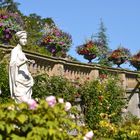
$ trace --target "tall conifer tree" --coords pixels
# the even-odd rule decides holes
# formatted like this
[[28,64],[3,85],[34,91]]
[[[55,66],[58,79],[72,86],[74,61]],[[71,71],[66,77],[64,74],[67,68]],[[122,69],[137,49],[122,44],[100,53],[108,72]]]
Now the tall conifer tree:
[[101,55],[99,57],[99,64],[110,66],[111,65],[109,61],[107,59],[107,55],[110,50],[108,44],[108,38],[106,34],[106,29],[107,31],[106,27],[105,27],[103,22],[101,18],[98,34],[97,32],[97,40],[101,45],[102,46],[100,50],[101,52],[100,51]]

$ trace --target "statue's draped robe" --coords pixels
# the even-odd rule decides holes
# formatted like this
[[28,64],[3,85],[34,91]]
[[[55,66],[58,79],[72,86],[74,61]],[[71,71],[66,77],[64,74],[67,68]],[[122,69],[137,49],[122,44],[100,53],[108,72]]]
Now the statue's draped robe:
[[27,59],[24,53],[23,53],[20,45],[17,45],[11,52],[11,58],[9,68],[9,79],[10,89],[11,97],[17,102],[22,102],[26,99],[27,101],[27,99],[31,99],[32,92],[33,80],[33,79],[29,71],[28,70]]

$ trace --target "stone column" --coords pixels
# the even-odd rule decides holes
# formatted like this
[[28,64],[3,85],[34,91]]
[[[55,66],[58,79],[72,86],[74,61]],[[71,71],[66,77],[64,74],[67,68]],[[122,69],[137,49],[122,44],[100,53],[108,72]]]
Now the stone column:
[[89,79],[92,80],[94,80],[98,78],[99,76],[99,70],[97,69],[92,69],[89,75]]
[[126,76],[124,72],[123,72],[119,74],[120,81],[122,86],[125,91],[127,86],[126,80]]
[[52,70],[53,75],[56,76],[63,76],[64,74],[64,65],[59,63],[57,64],[55,64]]

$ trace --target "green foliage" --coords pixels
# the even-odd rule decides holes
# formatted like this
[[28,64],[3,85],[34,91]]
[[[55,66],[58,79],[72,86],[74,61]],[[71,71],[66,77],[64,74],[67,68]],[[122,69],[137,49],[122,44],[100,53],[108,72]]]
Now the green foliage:
[[29,16],[23,16],[23,18],[25,25],[25,30],[27,31],[28,35],[28,45],[33,45],[31,46],[36,45],[37,45],[37,41],[41,38],[42,35],[40,31],[42,30],[43,26],[43,22],[41,18],[41,17],[36,14],[32,13],[34,14],[30,14]]
[[119,126],[121,127],[119,127],[117,135],[114,136],[114,139],[125,140],[123,139],[138,140],[140,139],[140,119],[137,118],[131,115],[128,115],[127,118],[122,125]]
[[21,12],[18,10],[18,6],[21,4],[17,2],[14,2],[14,0],[1,0],[0,3],[0,7],[6,9],[11,12],[19,12],[17,13]]
[[88,123],[89,127],[93,129],[97,129],[99,123],[102,118],[101,117],[101,113],[105,113],[111,115],[110,120],[112,122],[116,123],[120,121],[121,117],[120,113],[121,111],[121,109],[124,104],[124,100],[122,99],[123,95],[123,91],[121,87],[119,85],[117,79],[116,79],[112,77],[104,80],[99,79],[94,81],[88,82],[84,85],[81,87],[79,92],[81,95],[83,107],[84,112],[86,121]]
[[[110,116],[106,114],[102,114],[102,120],[100,121],[99,125],[98,130],[96,130],[94,131],[95,137],[93,138],[100,140],[104,140],[108,139],[113,140],[139,140],[140,138],[140,119],[139,119],[135,117],[130,114],[129,113],[126,117],[126,120],[121,123],[120,125],[116,125],[116,124],[110,122],[109,119]],[[103,116],[104,116],[106,117],[103,118]]]
[[4,58],[3,60],[4,54],[0,49],[0,56],[2,59],[1,60],[3,61],[0,61],[0,87],[1,93],[0,98],[0,102],[4,102],[8,99],[10,94],[9,87],[8,73],[7,62],[5,60]]
[[[79,127],[70,116],[69,113],[71,112],[66,112],[64,109],[64,104],[57,103],[54,107],[50,107],[46,101],[42,100],[41,100],[37,107],[33,110],[30,110],[27,104],[23,103],[19,104],[16,104],[12,102],[0,105],[0,137],[1,139],[22,140],[69,140],[81,140],[84,135],[87,131],[86,127],[81,126]],[[68,133],[76,129],[77,135],[71,135]]]
[[63,98],[68,101],[69,101],[73,102],[75,98],[74,97],[74,96],[77,92],[77,90],[75,86],[69,81],[65,78],[59,76],[55,76],[49,77],[45,75],[39,75],[35,77],[34,76],[35,83],[33,89],[34,95],[33,93],[34,98],[44,98],[45,96],[52,95]]

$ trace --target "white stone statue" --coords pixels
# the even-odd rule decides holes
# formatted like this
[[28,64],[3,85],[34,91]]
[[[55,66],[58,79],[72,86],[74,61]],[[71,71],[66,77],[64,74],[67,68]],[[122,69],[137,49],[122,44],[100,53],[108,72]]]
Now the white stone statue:
[[27,43],[27,35],[26,31],[20,31],[16,33],[16,37],[19,39],[19,43],[17,45],[11,52],[11,56],[9,68],[9,81],[11,97],[18,103],[24,102],[26,100],[31,99],[32,92],[32,88],[33,84],[34,84],[33,79],[29,71],[28,70],[28,63],[34,63],[34,61],[32,60],[28,60],[22,50],[22,46],[26,45]]

